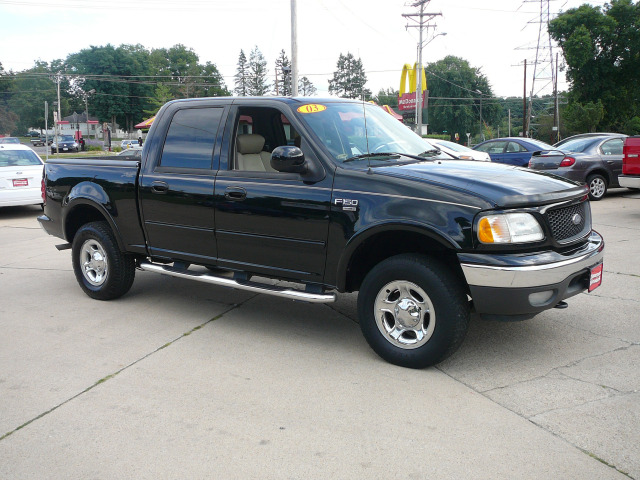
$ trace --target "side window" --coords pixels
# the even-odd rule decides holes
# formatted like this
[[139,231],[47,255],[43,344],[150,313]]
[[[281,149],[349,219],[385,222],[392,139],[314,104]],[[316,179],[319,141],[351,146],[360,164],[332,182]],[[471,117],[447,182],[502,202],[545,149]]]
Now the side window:
[[508,153],[512,153],[527,152],[526,148],[519,144],[515,142],[509,142],[507,146],[506,152]]
[[506,142],[499,141],[497,142],[491,142],[483,145],[477,148],[476,150],[492,154],[496,154],[503,153]]
[[623,139],[612,139],[602,144],[601,148],[603,155],[623,155]]
[[213,149],[216,139],[218,129],[222,116],[223,108],[216,107],[214,108],[196,108],[180,110],[173,116],[166,138],[159,166],[164,167],[200,169],[211,169],[212,165]]
[[300,137],[284,114],[277,109],[261,107],[250,108],[246,107],[239,110],[236,128],[235,147],[235,159],[231,168],[242,171],[265,172],[275,172],[270,163],[272,150],[276,147],[286,145],[300,145]]

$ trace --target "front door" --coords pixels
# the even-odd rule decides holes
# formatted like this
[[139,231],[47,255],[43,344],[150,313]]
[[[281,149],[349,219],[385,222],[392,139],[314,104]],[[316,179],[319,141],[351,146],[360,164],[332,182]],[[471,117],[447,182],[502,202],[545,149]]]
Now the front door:
[[[228,124],[230,144],[221,157],[221,166],[215,183],[216,217],[216,232],[219,266],[320,283],[324,275],[331,195],[331,175],[311,181],[303,175],[277,172],[269,164],[270,153],[276,146],[299,144],[300,139],[294,126],[280,110],[273,108],[237,107],[230,114]],[[303,139],[301,147],[308,161],[318,162],[311,148]]]

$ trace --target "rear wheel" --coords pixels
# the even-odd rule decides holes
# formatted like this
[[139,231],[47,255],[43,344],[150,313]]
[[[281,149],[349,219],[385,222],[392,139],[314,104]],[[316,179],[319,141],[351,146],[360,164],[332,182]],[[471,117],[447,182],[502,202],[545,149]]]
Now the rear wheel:
[[91,222],[81,227],[76,234],[72,246],[72,259],[75,276],[80,286],[86,294],[93,298],[101,300],[108,300],[117,298],[128,292],[132,285],[135,274],[135,262],[133,257],[122,252],[118,248],[115,236],[106,222]]
[[469,321],[469,305],[462,284],[445,265],[430,257],[419,255],[404,254],[389,258],[372,269],[363,282],[358,298],[358,314],[363,335],[374,351],[384,359],[396,365],[413,368],[423,368],[440,362],[455,352],[465,337]]
[[602,175],[598,174],[592,174],[587,179],[587,184],[589,188],[589,198],[594,201],[597,201],[603,198],[607,190],[607,184],[606,180]]

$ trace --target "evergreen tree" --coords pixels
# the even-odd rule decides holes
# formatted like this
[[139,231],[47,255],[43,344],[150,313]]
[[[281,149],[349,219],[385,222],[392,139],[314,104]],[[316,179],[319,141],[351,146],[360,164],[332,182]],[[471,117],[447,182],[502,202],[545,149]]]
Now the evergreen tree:
[[337,64],[337,69],[333,75],[333,79],[329,80],[329,92],[341,97],[367,100],[371,98],[371,91],[363,87],[367,83],[367,78],[362,63],[361,59],[356,59],[350,52],[346,55],[340,54]]
[[248,66],[248,74],[247,91],[250,96],[263,96],[267,94],[270,88],[267,77],[268,73],[267,66],[267,61],[256,45],[250,54]]
[[276,96],[290,96],[292,92],[291,83],[291,64],[283,49],[280,53],[279,57],[276,59],[275,66],[276,81],[274,87]]
[[234,93],[239,96],[248,96],[248,66],[247,59],[245,55],[243,50],[241,49],[239,57],[235,76],[234,77],[235,86]]
[[298,91],[299,95],[304,96],[313,96],[316,94],[317,90],[311,81],[305,76],[299,79],[298,86]]

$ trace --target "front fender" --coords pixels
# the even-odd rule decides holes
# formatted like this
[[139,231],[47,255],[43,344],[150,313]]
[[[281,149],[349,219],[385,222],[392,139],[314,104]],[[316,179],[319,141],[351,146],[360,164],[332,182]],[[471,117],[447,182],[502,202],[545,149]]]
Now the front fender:
[[352,259],[358,250],[369,240],[377,236],[392,233],[399,235],[408,234],[416,234],[425,238],[425,244],[430,242],[438,245],[447,250],[458,250],[462,247],[452,237],[441,231],[431,226],[405,220],[401,222],[395,221],[382,222],[368,226],[365,230],[359,231],[350,238],[347,242],[338,263],[336,274],[337,283],[337,287],[339,291],[345,290],[347,274],[351,264]]

